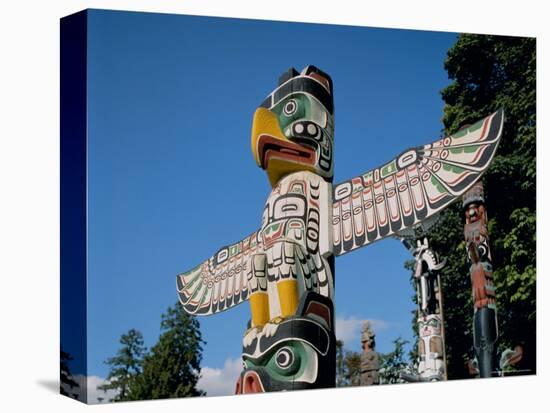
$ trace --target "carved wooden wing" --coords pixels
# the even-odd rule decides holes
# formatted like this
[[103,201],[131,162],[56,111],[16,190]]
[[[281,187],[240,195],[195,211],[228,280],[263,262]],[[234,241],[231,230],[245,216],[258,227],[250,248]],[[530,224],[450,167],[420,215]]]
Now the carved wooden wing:
[[501,109],[471,126],[431,144],[407,150],[390,162],[365,174],[334,186],[333,191],[333,244],[334,254],[338,256],[416,225],[437,213],[469,189],[480,177],[488,167],[494,155],[501,136],[504,114]]
[[209,259],[193,269],[177,276],[177,288],[180,302],[188,313],[198,315],[208,315],[223,311],[235,306],[247,300],[249,293],[247,281],[247,275],[250,270],[250,258],[253,254],[263,249],[258,232],[254,233],[238,243],[222,248]]

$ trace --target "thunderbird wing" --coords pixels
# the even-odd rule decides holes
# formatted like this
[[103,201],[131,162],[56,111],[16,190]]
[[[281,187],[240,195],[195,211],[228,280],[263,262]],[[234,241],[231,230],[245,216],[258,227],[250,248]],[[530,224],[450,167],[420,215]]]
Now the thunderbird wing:
[[258,232],[255,232],[242,241],[222,248],[209,259],[193,269],[177,276],[177,288],[180,302],[188,313],[198,315],[208,315],[220,312],[235,306],[247,300],[249,292],[247,281],[247,275],[250,270],[250,257],[263,248]]
[[501,137],[504,116],[503,111],[499,110],[469,127],[462,129],[455,134],[436,141],[430,144],[407,150],[388,163],[357,177],[334,186],[333,191],[333,250],[336,257],[419,224],[433,216],[467,191],[481,176],[491,163]]

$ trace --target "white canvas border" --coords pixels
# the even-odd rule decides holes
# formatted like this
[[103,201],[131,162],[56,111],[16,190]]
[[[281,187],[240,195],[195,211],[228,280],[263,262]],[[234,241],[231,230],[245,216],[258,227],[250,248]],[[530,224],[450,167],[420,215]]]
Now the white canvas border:
[[[540,411],[539,403],[548,398],[548,358],[544,352],[548,336],[541,320],[547,320],[546,281],[548,258],[538,254],[538,376],[422,385],[391,386],[232,397],[127,403],[97,407],[88,407],[57,395],[59,318],[59,216],[59,145],[59,18],[88,7],[143,11],[384,27],[536,36],[538,40],[538,136],[547,137],[547,97],[544,93],[548,84],[548,31],[543,2],[526,0],[517,2],[463,0],[459,2],[425,1],[404,1],[365,2],[342,0],[333,2],[280,0],[275,2],[217,1],[132,0],[83,1],[58,0],[46,2],[2,2],[0,15],[1,73],[0,168],[2,195],[0,209],[0,311],[3,331],[0,347],[2,372],[0,405],[4,411],[49,410],[63,412],[97,409],[138,412],[224,409],[229,411],[257,409],[265,412],[292,409],[351,411],[401,410],[406,411],[436,410],[453,411]],[[541,161],[548,153],[548,140],[541,137],[538,141],[538,251],[547,249],[547,197],[544,190],[549,168]]]

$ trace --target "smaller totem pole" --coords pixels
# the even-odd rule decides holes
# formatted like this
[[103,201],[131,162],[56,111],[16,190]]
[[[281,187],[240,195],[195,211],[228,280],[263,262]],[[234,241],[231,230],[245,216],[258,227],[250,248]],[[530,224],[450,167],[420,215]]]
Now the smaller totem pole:
[[379,385],[379,373],[380,365],[379,356],[375,349],[375,334],[368,321],[363,324],[361,335],[361,344],[363,351],[361,354],[361,374],[360,383],[362,386],[373,385]]
[[465,214],[465,220],[464,233],[468,257],[471,263],[470,272],[474,309],[474,318],[473,325],[475,354],[477,359],[480,377],[492,377],[494,368],[494,355],[495,345],[498,335],[497,318],[495,292],[487,226],[487,215],[485,207],[483,185],[479,180],[463,197],[463,206]]
[[422,240],[417,239],[417,245],[414,251],[415,261],[414,277],[417,293],[418,312],[417,320],[419,340],[418,345],[418,376],[403,374],[403,378],[408,381],[442,381],[446,375],[443,324],[441,288],[439,271],[445,266],[445,260],[439,261],[437,256],[429,247],[427,237]]

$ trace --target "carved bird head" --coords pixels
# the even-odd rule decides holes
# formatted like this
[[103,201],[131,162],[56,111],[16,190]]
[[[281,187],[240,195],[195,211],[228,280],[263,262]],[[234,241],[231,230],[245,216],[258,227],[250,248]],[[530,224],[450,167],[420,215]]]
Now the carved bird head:
[[308,66],[299,73],[292,67],[280,77],[278,87],[267,97],[254,114],[251,143],[254,157],[258,165],[267,172],[270,183],[274,187],[281,178],[291,173],[301,171],[310,171],[319,175],[330,182],[333,176],[333,134],[334,130],[333,113],[333,91],[331,77],[314,66]]

